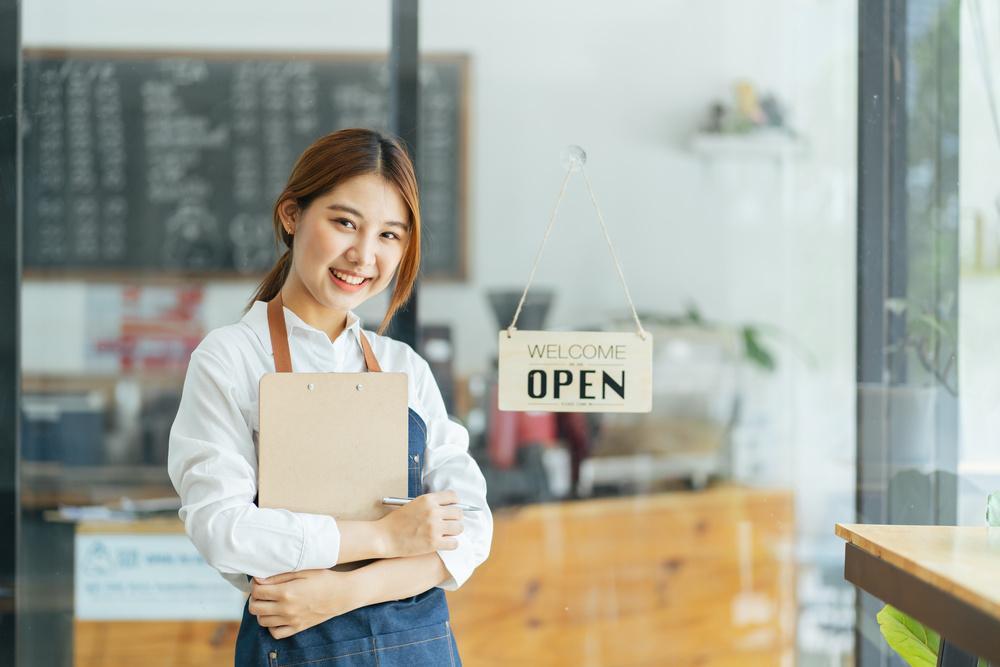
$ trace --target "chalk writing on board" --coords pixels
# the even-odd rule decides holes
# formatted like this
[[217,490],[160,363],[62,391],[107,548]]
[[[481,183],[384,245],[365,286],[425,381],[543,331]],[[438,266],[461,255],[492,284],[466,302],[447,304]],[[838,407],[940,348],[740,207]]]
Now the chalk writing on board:
[[[389,72],[385,59],[373,56],[259,56],[28,51],[24,60],[25,268],[88,271],[128,270],[255,274],[269,268],[277,254],[271,226],[272,207],[299,153],[316,137],[346,126],[387,130]],[[424,229],[424,276],[464,278],[464,204],[466,135],[464,102],[467,61],[462,55],[427,59],[421,66],[418,159]]]

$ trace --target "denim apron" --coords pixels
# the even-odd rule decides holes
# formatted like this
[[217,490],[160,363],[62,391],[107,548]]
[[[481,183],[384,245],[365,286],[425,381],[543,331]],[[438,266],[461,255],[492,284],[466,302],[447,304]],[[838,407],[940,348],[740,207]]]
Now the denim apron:
[[[299,665],[311,667],[351,667],[372,666],[389,667],[458,666],[461,662],[451,628],[445,594],[441,588],[435,587],[413,597],[366,606],[328,620],[285,639],[275,640],[249,611],[247,601],[236,642],[235,667],[290,667]],[[411,408],[408,412],[408,493],[412,498],[422,493],[422,473],[426,439],[426,424]],[[379,368],[363,334],[359,332],[369,371]],[[277,330],[272,328],[272,342],[277,338]],[[281,363],[276,354],[276,366]],[[280,309],[280,295],[276,300]]]

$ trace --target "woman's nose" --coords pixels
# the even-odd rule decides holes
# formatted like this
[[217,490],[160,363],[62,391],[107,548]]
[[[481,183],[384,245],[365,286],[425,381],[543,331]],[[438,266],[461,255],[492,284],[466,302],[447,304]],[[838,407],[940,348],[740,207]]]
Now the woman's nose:
[[366,266],[374,263],[374,250],[375,246],[374,242],[363,235],[358,235],[355,242],[349,250],[347,256],[350,261],[361,266]]

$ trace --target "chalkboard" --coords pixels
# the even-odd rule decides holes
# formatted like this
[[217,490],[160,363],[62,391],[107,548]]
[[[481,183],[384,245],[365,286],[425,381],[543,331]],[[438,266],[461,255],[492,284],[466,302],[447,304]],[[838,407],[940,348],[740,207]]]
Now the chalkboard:
[[[300,152],[319,136],[343,127],[387,128],[389,70],[384,55],[334,56],[255,54],[65,51],[26,51],[24,61],[24,264],[26,271],[87,273],[126,272],[260,275],[277,257],[271,223],[271,208]],[[428,278],[465,279],[466,56],[426,57],[421,64],[417,167],[423,223],[423,275]]]

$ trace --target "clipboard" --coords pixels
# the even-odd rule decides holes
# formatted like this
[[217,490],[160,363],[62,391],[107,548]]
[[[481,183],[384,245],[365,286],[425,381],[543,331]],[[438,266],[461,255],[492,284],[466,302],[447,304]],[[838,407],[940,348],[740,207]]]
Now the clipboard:
[[268,317],[276,372],[263,375],[259,383],[258,506],[327,515],[346,520],[377,520],[392,510],[380,504],[383,496],[407,496],[408,486],[408,385],[406,373],[382,373],[364,333],[359,328],[360,342],[369,373],[293,373],[280,293],[268,305]]

